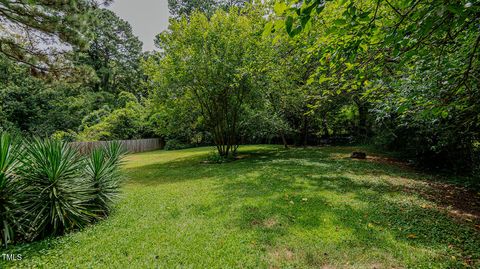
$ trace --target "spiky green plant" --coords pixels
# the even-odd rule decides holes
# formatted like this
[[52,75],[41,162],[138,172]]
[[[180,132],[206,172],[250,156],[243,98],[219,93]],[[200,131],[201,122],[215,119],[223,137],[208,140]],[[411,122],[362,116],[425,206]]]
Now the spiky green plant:
[[22,175],[26,184],[25,196],[29,202],[26,207],[29,213],[28,218],[30,228],[28,236],[29,239],[51,235],[57,235],[68,231],[86,226],[96,216],[89,210],[92,199],[90,186],[85,179],[85,169],[83,160],[76,150],[70,147],[67,143],[56,140],[34,139],[27,143]]
[[87,178],[90,182],[94,198],[92,202],[93,211],[98,215],[103,216],[108,216],[111,211],[114,200],[118,197],[120,190],[121,177],[120,172],[120,167],[124,153],[125,153],[120,143],[116,142],[110,142],[106,147],[93,150],[88,159],[86,169]]
[[112,141],[107,144],[104,148],[106,155],[109,159],[112,164],[113,165],[117,168],[119,168],[123,161],[123,158],[127,152],[121,143],[117,141]]
[[20,146],[13,140],[11,136],[6,133],[2,133],[0,136],[0,230],[0,245],[6,246],[9,242],[13,241],[16,231],[21,230],[21,223],[20,219],[21,207],[21,202],[23,193],[21,190],[19,179],[16,171],[20,164],[21,152]]

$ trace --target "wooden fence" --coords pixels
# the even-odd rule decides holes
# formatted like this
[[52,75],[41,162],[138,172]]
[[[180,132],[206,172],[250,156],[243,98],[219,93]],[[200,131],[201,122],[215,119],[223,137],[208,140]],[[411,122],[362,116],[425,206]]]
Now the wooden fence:
[[[163,140],[158,138],[154,138],[150,139],[125,140],[118,140],[123,146],[125,150],[129,153],[133,153],[149,151],[163,149],[164,145]],[[93,149],[104,146],[110,141],[93,141],[91,142],[71,142],[70,144],[79,150],[81,154],[86,154],[90,153]]]

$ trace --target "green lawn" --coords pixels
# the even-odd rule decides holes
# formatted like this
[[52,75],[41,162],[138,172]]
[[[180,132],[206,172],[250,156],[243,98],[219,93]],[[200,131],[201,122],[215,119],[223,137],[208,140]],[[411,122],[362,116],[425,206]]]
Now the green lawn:
[[4,252],[23,254],[22,262],[0,262],[0,266],[55,268],[340,268],[459,268],[466,266],[480,267],[480,233],[474,229],[473,224],[453,219],[443,210],[439,210],[434,202],[425,200],[416,192],[426,187],[425,176],[401,167],[368,160],[362,161],[348,158],[353,148],[321,148],[284,150],[275,146],[245,146],[240,148],[240,160],[224,164],[208,164],[202,163],[213,148],[202,148],[174,151],[159,151],[132,155],[127,158],[125,169],[128,180],[118,207],[110,218],[96,225],[66,236],[14,247]]

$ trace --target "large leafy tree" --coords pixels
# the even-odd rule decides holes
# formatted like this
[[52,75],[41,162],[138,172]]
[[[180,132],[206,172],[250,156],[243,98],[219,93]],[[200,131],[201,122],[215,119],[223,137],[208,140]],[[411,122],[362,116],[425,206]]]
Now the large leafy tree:
[[158,64],[150,66],[149,75],[156,85],[156,91],[162,92],[163,96],[170,99],[193,99],[200,110],[206,127],[211,133],[220,155],[229,156],[235,153],[239,142],[239,125],[244,115],[246,107],[252,106],[258,88],[256,82],[261,73],[260,69],[257,63],[257,55],[261,54],[262,47],[259,42],[261,35],[261,26],[255,24],[253,19],[248,16],[233,12],[227,13],[219,9],[209,20],[203,13],[195,12],[188,21],[186,18],[171,22],[169,30],[159,35],[157,41],[161,56]]

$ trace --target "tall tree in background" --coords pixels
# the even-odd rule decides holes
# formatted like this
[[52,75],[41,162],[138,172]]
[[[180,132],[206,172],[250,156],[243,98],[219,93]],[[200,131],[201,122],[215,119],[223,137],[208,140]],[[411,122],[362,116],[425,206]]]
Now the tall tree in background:
[[119,18],[116,14],[109,10],[105,9],[98,9],[94,11],[95,19],[91,26],[92,39],[89,44],[88,50],[84,53],[80,51],[78,53],[79,62],[91,66],[95,71],[99,80],[93,85],[96,91],[105,91],[113,93],[118,93],[122,91],[132,92],[136,92],[140,86],[140,81],[142,77],[139,64],[142,53],[142,42],[132,33],[132,29],[129,23]]
[[6,0],[0,0],[0,53],[14,60],[31,66],[38,70],[48,70],[51,65],[54,64],[55,56],[64,47],[86,48],[88,38],[88,29],[85,24],[91,17],[91,13],[94,9],[98,8],[101,3],[108,4],[111,0],[102,1],[90,0],[62,1],[30,1],[22,0],[18,1]]
[[209,17],[213,15],[217,9],[223,9],[227,11],[232,7],[241,7],[245,5],[245,3],[250,2],[250,0],[168,0],[168,5],[171,16],[175,19],[179,19],[183,16],[188,18],[193,12],[197,11],[202,13]]
[[195,11],[197,11],[205,14],[208,16],[212,15],[216,8],[216,0],[168,0],[168,5],[171,16],[176,19],[180,19],[183,15],[188,17]]

